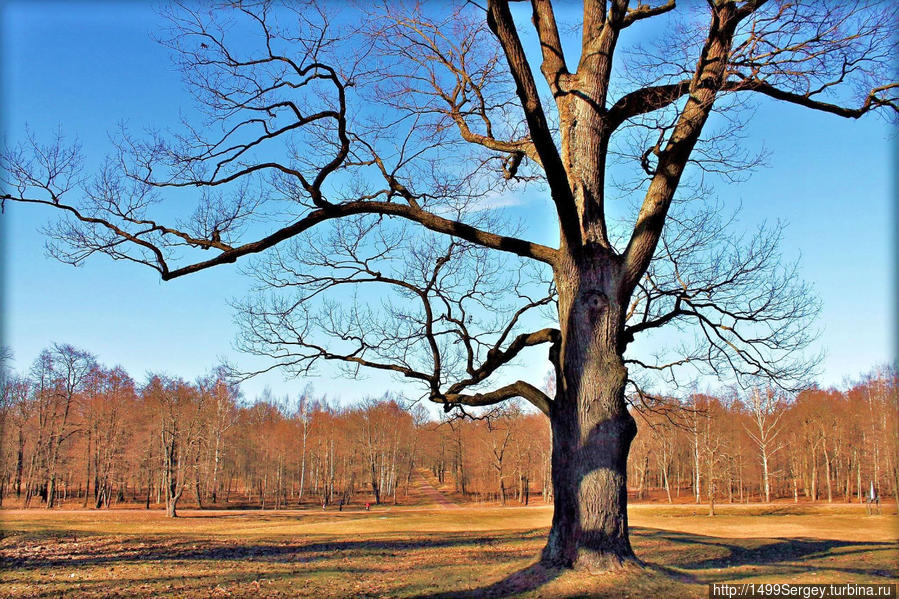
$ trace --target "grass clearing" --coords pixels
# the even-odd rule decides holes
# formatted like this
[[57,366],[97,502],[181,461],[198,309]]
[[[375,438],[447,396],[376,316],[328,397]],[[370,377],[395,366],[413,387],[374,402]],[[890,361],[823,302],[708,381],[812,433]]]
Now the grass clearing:
[[545,539],[551,517],[551,507],[467,507],[459,509],[374,508],[370,511],[184,511],[181,518],[169,520],[159,511],[128,510],[88,511],[2,510],[0,516],[3,537],[0,541],[0,596],[51,597],[62,595],[85,597],[239,597],[243,596],[384,597],[580,596],[621,597],[707,597],[709,582],[895,582],[899,560],[899,521],[892,507],[888,515],[866,516],[860,505],[812,506],[777,504],[770,506],[719,506],[717,517],[707,518],[704,506],[632,505],[629,512],[633,546],[647,565],[600,576],[544,570],[532,564]]

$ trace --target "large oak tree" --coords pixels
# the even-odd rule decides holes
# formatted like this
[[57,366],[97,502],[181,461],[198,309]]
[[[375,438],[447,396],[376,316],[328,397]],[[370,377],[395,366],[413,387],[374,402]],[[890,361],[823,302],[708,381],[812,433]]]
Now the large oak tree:
[[[180,6],[170,12],[170,46],[207,121],[187,124],[179,135],[117,135],[118,150],[95,177],[82,173],[79,149],[33,142],[4,152],[5,201],[45,205],[68,217],[50,232],[56,257],[76,264],[97,253],[150,266],[166,281],[265,252],[254,272],[268,289],[300,288],[295,299],[244,305],[245,346],[300,371],[321,360],[389,371],[423,384],[428,398],[447,407],[485,406],[521,396],[548,415],[553,427],[554,518],[542,561],[548,564],[602,569],[634,559],[627,532],[626,460],[636,427],[624,397],[631,367],[661,369],[703,362],[742,376],[764,375],[791,384],[805,372],[790,357],[805,340],[803,327],[790,328],[814,311],[789,272],[772,266],[777,235],[763,235],[745,248],[725,244],[723,252],[710,251],[711,221],[702,211],[675,216],[676,195],[689,204],[682,181],[689,169],[732,175],[755,161],[739,144],[743,102],[761,96],[850,119],[877,110],[895,112],[897,84],[890,82],[895,12],[890,3],[717,0],[677,8],[674,3],[585,0],[578,22],[580,44],[570,44],[551,0],[531,0],[531,24],[525,24],[525,3],[491,0],[445,12],[436,7],[390,6],[335,18],[316,5],[298,9],[239,1],[212,11]],[[483,199],[524,192],[529,187],[543,191],[554,206],[560,236],[555,248],[523,239],[480,209]],[[685,321],[697,326],[699,346],[675,361],[651,364],[626,354],[630,343],[643,332]],[[315,315],[305,308],[312,299],[348,284],[388,286],[407,302],[382,318],[374,311],[330,305]],[[543,346],[556,374],[553,397],[526,380],[490,385],[523,351]],[[670,19],[658,47],[617,48],[621,31],[650,19]],[[608,221],[608,204],[640,197],[625,234]],[[515,299],[502,324],[483,323],[499,290]],[[160,200],[194,200],[196,211],[164,223]],[[632,165],[633,180],[614,188],[606,174],[611,157]],[[557,323],[526,331],[530,313],[550,305]],[[705,131],[716,110],[732,127]],[[530,262],[538,267],[527,283],[519,276]],[[507,257],[514,268],[497,266],[491,254]]]

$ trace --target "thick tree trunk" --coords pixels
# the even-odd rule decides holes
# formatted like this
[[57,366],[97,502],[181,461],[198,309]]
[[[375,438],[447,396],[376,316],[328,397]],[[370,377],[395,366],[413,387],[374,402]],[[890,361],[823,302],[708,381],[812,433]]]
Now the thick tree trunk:
[[636,433],[636,424],[623,406],[624,369],[622,365],[619,375],[611,368],[605,374],[608,378],[607,388],[595,387],[593,392],[606,395],[621,394],[621,410],[597,414],[585,413],[575,400],[568,406],[558,405],[553,414],[553,439],[552,474],[554,501],[554,514],[548,542],[542,559],[555,565],[586,567],[590,569],[609,569],[635,557],[628,536],[626,466],[630,443]]
[[616,283],[598,261],[577,261],[566,276],[558,276],[561,343],[555,360],[559,368],[556,397],[550,413],[553,440],[552,467],[554,514],[548,541],[541,557],[546,564],[605,571],[636,559],[628,539],[626,463],[631,442],[636,434],[636,423],[627,410],[624,395],[627,373],[618,349],[623,310],[611,291]]

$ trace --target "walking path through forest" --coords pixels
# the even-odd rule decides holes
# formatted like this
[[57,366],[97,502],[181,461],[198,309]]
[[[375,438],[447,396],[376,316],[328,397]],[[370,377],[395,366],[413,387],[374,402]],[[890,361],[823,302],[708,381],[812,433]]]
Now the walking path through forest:
[[448,498],[431,483],[429,474],[425,469],[416,469],[417,481],[415,485],[416,490],[423,496],[441,508],[452,509],[459,508],[460,506]]

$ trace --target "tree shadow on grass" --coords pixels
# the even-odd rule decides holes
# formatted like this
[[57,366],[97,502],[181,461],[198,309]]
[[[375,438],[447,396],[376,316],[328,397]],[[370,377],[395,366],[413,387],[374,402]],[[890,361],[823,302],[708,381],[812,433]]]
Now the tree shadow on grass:
[[[536,563],[517,568],[546,536],[545,528],[532,530],[477,533],[430,533],[412,538],[322,538],[298,537],[278,540],[192,539],[161,536],[92,538],[77,542],[62,537],[51,543],[46,539],[17,544],[12,538],[0,550],[0,568],[20,570],[6,580],[28,585],[36,569],[63,571],[80,567],[145,565],[153,568],[204,562],[269,562],[273,564],[247,576],[257,577],[264,570],[266,578],[316,576],[328,581],[351,579],[364,584],[390,575],[380,565],[388,561],[401,565],[411,555],[417,566],[454,577],[457,569],[464,574],[472,563],[457,559],[474,559],[489,572],[511,572],[492,582],[482,572],[475,588],[460,589],[423,592],[419,576],[405,582],[401,579],[379,587],[380,591],[437,599],[514,596],[561,588],[589,592],[601,578],[590,577]],[[822,570],[877,579],[895,577],[891,562],[897,543],[844,541],[803,538],[727,538],[640,527],[632,527],[632,543],[645,566],[614,575],[620,584],[648,591],[646,596],[656,596],[665,589],[766,576],[792,576]],[[211,589],[224,580],[207,577],[197,580],[194,590]],[[235,573],[228,583],[243,583],[244,576]],[[445,579],[434,585],[444,589],[454,584]],[[106,581],[97,581],[93,587],[102,590]],[[141,582],[153,582],[152,576]]]
[[[123,587],[123,580],[119,578],[94,578],[87,580],[75,580],[54,584],[38,584],[28,589],[27,594],[22,594],[32,599],[46,599],[64,597],[105,597],[109,596],[150,597],[199,597],[222,596],[255,597],[278,596],[294,596],[288,593],[271,591],[271,584],[292,578],[292,573],[267,572],[263,574],[256,572],[238,573],[193,574],[189,577],[178,575],[154,575],[139,579],[139,586]],[[358,574],[351,570],[335,570],[338,575],[350,577]],[[0,585],[0,596],[18,596],[2,594],[6,590]],[[14,583],[25,584],[25,581],[10,581]],[[232,588],[230,592],[223,589]]]
[[[898,550],[897,543],[829,540],[808,538],[757,538],[733,539],[638,527],[631,527],[632,541],[643,564],[624,573],[624,577],[652,589],[689,585],[704,585],[712,582],[731,581],[762,575],[794,575],[824,569],[849,575],[893,579],[897,573],[883,568],[879,561],[852,559],[852,567],[822,561],[834,557],[843,558],[850,555],[867,556]],[[499,580],[470,590],[452,591],[421,595],[430,599],[472,599],[480,597],[509,597],[537,590],[567,573],[564,569],[544,567],[538,561]],[[888,555],[883,561],[889,563]]]
[[[358,558],[401,559],[408,551],[474,546],[483,548],[501,546],[507,542],[525,539],[536,533],[531,531],[517,534],[489,535],[452,534],[432,535],[425,538],[403,539],[340,540],[312,541],[302,538],[271,542],[248,543],[214,539],[174,540],[163,538],[94,537],[88,540],[63,542],[61,537],[54,542],[44,539],[39,544],[26,547],[13,545],[5,550],[0,550],[0,561],[6,569],[72,568],[121,563],[145,562],[156,563],[187,561],[221,560],[274,561],[297,563],[306,563],[341,558]],[[484,555],[481,559],[491,560],[504,559],[501,554],[490,557]]]
[[553,568],[547,567],[538,562],[513,573],[497,582],[471,590],[450,591],[428,594],[418,596],[424,599],[476,599],[484,597],[491,598],[501,598],[536,590],[561,575],[564,570],[560,568]]
[[[809,538],[723,538],[657,529],[636,528],[631,531],[636,537],[660,543],[663,548],[656,557],[666,563],[647,563],[648,567],[667,575],[684,577],[696,583],[706,583],[724,580],[734,580],[735,575],[748,575],[734,570],[748,566],[764,570],[748,572],[749,577],[764,574],[798,574],[823,569],[857,575],[891,578],[897,573],[880,568],[877,563],[869,560],[852,560],[852,567],[820,561],[852,555],[874,555],[898,550],[899,544],[888,542],[851,541]],[[713,554],[696,558],[695,553],[709,553]],[[696,551],[689,551],[690,545],[696,547]],[[672,559],[664,559],[669,552]]]

